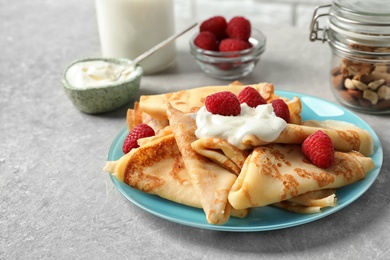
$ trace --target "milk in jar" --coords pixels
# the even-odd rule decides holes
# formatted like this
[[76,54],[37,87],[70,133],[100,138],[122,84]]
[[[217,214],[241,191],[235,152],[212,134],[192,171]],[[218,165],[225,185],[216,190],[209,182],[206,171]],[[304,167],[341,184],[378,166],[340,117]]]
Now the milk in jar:
[[[102,56],[107,57],[133,59],[167,38],[175,32],[174,19],[173,0],[96,0],[96,10],[100,41]],[[175,62],[175,43],[172,42],[140,63],[144,71],[144,74],[150,74],[158,72],[165,69],[170,66]]]

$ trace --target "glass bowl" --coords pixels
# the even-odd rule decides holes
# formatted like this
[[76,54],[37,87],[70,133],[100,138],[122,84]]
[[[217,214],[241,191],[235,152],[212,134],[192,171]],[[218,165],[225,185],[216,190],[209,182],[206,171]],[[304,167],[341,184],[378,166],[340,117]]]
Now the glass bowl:
[[249,41],[252,45],[251,48],[235,52],[222,52],[205,50],[197,47],[194,43],[194,40],[198,34],[198,33],[193,36],[190,41],[190,50],[198,65],[205,73],[215,78],[226,80],[234,80],[246,76],[252,72],[260,58],[261,54],[265,51],[266,43],[266,36],[259,30],[252,28],[252,32]]

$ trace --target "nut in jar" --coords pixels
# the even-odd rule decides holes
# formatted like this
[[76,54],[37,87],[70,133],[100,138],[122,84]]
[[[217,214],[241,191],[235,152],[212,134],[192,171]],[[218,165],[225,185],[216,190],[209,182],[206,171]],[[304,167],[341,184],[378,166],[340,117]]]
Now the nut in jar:
[[[331,73],[333,89],[334,93],[340,102],[357,109],[361,108],[368,111],[375,111],[390,110],[390,61],[386,62],[387,61],[380,62],[379,60],[373,61],[368,59],[364,61],[357,61],[347,58],[342,58],[334,57],[335,68],[333,68]],[[351,48],[363,51],[377,52],[379,51],[390,52],[390,48],[386,49],[382,48],[372,48],[365,46],[358,46],[355,44],[350,46]]]
[[[362,112],[378,114],[390,114],[390,5],[388,5],[388,0],[376,0],[374,5],[371,1],[350,0],[348,1],[340,0],[333,0],[332,4],[317,7],[314,12],[310,28],[310,41],[320,40],[329,44],[332,50],[331,75],[331,89],[338,101],[344,105]],[[320,28],[318,19],[327,17],[326,27]],[[329,10],[325,13],[320,13],[325,9]]]

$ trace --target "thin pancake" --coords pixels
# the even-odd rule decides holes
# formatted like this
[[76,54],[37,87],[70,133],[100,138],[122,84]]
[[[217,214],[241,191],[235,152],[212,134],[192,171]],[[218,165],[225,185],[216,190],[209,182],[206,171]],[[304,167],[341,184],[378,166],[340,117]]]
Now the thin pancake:
[[[373,154],[373,140],[369,132],[354,125],[345,122],[328,120],[323,122],[315,121],[304,121],[302,125],[288,124],[284,130],[281,133],[272,143],[287,144],[302,144],[307,137],[319,130],[321,130],[327,134],[332,140],[336,150],[347,152],[352,150],[356,150],[366,156]],[[259,137],[255,135],[247,135],[242,142],[245,145],[255,147],[260,145],[264,145],[270,143],[264,141]]]
[[354,151],[346,153],[336,151],[334,162],[331,167],[325,169],[321,169],[310,163],[302,153],[300,145],[283,145],[273,144],[269,145],[256,147],[246,160],[242,170],[231,190],[229,194],[229,201],[234,208],[238,209],[252,207],[258,207],[280,202],[305,193],[311,191],[333,188],[337,188],[345,186],[361,180],[374,166],[372,159]]
[[331,207],[336,205],[336,189],[323,189],[325,190],[320,190],[308,192],[289,199],[288,201],[295,204],[311,207]]
[[[109,161],[104,168],[105,171],[114,175],[121,181],[136,189],[150,194],[157,195],[168,200],[189,206],[198,208],[202,208],[201,202],[192,184],[173,135],[172,133],[151,141],[136,149],[132,150],[117,161]],[[248,214],[248,210],[239,210],[231,209],[231,216],[242,218]]]
[[[351,123],[341,121],[331,120],[320,121],[312,120],[308,120],[302,123],[304,124],[302,125],[317,128],[324,129],[325,132],[332,129],[336,129],[335,133],[331,133],[329,134],[335,136],[333,143],[341,143],[344,148],[339,151],[346,151],[350,147],[354,150],[358,151],[364,155],[369,156],[373,154],[374,150],[374,143],[373,139],[371,135],[368,131],[357,126]],[[341,145],[337,144],[335,145]]]
[[320,212],[322,208],[329,207],[333,207],[337,204],[336,193],[336,189],[326,189],[324,190],[314,191],[303,194],[292,198],[288,200],[272,204],[272,205],[283,209],[289,211],[297,213],[305,214],[309,214],[316,213]]
[[[169,103],[175,108],[185,113],[190,113],[197,112],[204,104],[205,98],[209,95],[217,92],[226,91],[230,91],[237,95],[238,95],[241,90],[248,86],[250,86],[256,89],[268,103],[275,99],[279,98],[279,96],[275,94],[273,85],[269,83],[263,83],[248,85],[243,85],[239,82],[235,82],[226,86],[209,86],[174,92],[164,94],[152,95],[144,95],[140,97],[140,109],[157,120],[163,120],[167,118],[166,111],[167,102]],[[295,97],[291,100],[283,98],[289,106],[291,123],[297,124],[301,124],[301,103],[299,98]]]
[[199,199],[195,194],[187,172],[184,166],[180,152],[176,144],[176,140],[172,134],[154,140],[136,149],[133,149],[116,162],[108,162],[103,170],[115,175],[117,179],[127,184],[132,187],[144,192],[160,196],[160,197],[186,205],[200,208],[201,206]]
[[195,120],[189,116],[172,107],[169,103],[168,105],[168,118],[178,146],[192,183],[196,192],[195,194],[200,198],[204,212],[205,212],[207,221],[212,224],[223,224],[228,221],[230,214],[231,207],[227,199],[228,193],[236,178],[236,176],[217,164],[206,158],[200,155],[192,149],[191,144],[193,142],[197,139],[195,135],[196,125]]
[[217,163],[231,172],[239,176],[239,174],[247,156],[248,156],[248,152],[239,149],[224,139],[218,138],[201,138],[191,143],[191,147],[198,153],[208,158]]

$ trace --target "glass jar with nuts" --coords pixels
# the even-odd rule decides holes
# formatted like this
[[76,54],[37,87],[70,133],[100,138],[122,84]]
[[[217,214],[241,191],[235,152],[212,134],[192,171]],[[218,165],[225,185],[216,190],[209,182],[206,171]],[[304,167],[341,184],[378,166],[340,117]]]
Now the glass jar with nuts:
[[[312,41],[321,40],[324,42],[328,42],[332,50],[330,81],[332,91],[339,102],[346,106],[366,113],[385,114],[390,113],[390,1],[386,0],[374,0],[370,1],[350,0],[334,0],[332,5],[320,6],[315,10],[312,21],[310,38]],[[318,20],[322,17],[328,17],[326,28],[320,28]],[[323,8],[327,8],[330,10],[326,13],[318,13]],[[320,31],[323,35],[318,35]]]

